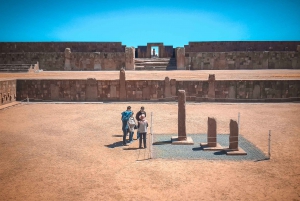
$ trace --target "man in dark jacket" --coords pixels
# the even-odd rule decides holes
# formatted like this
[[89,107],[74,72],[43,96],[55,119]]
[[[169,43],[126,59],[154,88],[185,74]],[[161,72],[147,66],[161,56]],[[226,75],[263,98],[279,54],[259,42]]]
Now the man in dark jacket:
[[[141,121],[140,117],[143,113],[146,118],[146,112],[144,107],[143,105],[138,113],[137,111],[136,118],[137,122],[140,121]],[[139,137],[139,133],[137,130],[137,139],[139,139],[140,135]]]

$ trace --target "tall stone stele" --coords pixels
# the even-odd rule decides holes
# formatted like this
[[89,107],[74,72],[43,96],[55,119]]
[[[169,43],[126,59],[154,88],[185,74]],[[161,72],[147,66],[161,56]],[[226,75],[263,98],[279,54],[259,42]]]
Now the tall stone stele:
[[123,68],[120,69],[120,73],[119,82],[120,82],[119,95],[120,101],[126,101],[127,98],[125,97],[127,96],[126,91],[126,82],[125,73],[125,69]]
[[133,47],[126,47],[125,50],[125,69],[128,70],[135,70],[135,64],[134,60],[135,56],[135,48]]
[[65,59],[64,70],[66,71],[70,71],[71,69],[71,50],[70,48],[66,48],[65,51]]
[[185,70],[185,48],[179,47],[177,47],[176,50],[176,60],[177,70]]
[[188,139],[187,138],[186,131],[186,99],[186,95],[184,90],[179,90],[178,93],[178,139],[179,141]]
[[208,94],[208,98],[215,98],[215,74],[209,74],[208,82],[209,84]]

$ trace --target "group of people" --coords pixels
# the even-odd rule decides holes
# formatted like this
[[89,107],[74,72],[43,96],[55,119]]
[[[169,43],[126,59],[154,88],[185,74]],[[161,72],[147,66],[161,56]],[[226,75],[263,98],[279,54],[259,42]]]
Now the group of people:
[[131,144],[133,141],[134,130],[137,129],[137,141],[139,138],[139,148],[142,148],[142,140],[143,142],[144,148],[147,148],[146,141],[146,137],[147,133],[148,123],[146,119],[146,112],[144,106],[143,108],[143,105],[137,113],[135,119],[134,117],[134,113],[131,109],[131,106],[128,106],[126,111],[122,112],[121,114],[123,137],[123,146],[127,146],[126,137],[129,132],[129,143]]

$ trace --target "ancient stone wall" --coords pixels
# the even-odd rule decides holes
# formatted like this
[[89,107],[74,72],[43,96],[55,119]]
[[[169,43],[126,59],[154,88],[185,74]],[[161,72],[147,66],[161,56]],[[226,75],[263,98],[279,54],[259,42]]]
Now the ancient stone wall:
[[[75,71],[86,70],[90,71],[99,70],[118,70],[125,66],[125,52],[114,52],[116,53],[108,52],[77,52],[73,53],[72,51],[70,58],[71,70],[77,70]],[[43,67],[39,67],[42,68],[43,70]]]
[[297,51],[297,45],[300,45],[300,41],[228,41],[226,42],[189,42],[189,45],[185,45],[185,51],[186,53],[195,52],[221,52],[242,51]]
[[0,105],[6,104],[11,102],[16,101],[16,80],[6,80],[4,81],[0,81]]
[[49,52],[45,53],[41,52],[25,52],[23,53],[0,53],[0,64],[34,64],[39,62],[40,69],[51,71],[76,70],[87,70],[91,71],[98,70],[118,70],[122,67],[125,67],[125,52],[71,52],[69,60],[70,69],[65,69],[65,53],[59,52]]
[[0,52],[6,53],[17,52],[64,52],[66,47],[67,48],[71,48],[73,53],[74,52],[125,52],[125,46],[120,42],[0,42]]
[[[120,101],[120,84],[119,80],[101,80],[89,79],[87,80],[17,80],[17,100],[22,100],[28,97],[32,99],[50,100],[57,101]],[[266,81],[236,80],[215,80],[213,86],[212,92],[216,100],[223,101],[248,100],[253,102],[266,99],[272,99],[275,101],[281,99],[295,97],[300,97],[300,80],[270,80]],[[165,87],[166,80],[125,80],[126,90],[126,101],[157,100],[171,100],[165,95],[168,94],[176,98],[178,90],[186,90],[186,101],[207,101],[209,97],[210,84],[209,81],[199,81],[195,80],[179,81],[172,79],[168,82],[168,87]],[[167,89],[169,92],[165,93]]]
[[266,52],[250,51],[244,52],[195,52],[185,53],[185,66],[188,67],[189,65],[191,70],[223,70],[246,69],[300,69],[300,52],[290,51],[280,51],[282,52],[274,51],[270,52],[264,51]]
[[46,53],[40,52],[25,52],[21,53],[0,53],[0,64],[35,64],[39,62],[40,69],[53,71],[64,70],[64,63],[65,59],[64,57],[64,53],[58,52],[50,52]]

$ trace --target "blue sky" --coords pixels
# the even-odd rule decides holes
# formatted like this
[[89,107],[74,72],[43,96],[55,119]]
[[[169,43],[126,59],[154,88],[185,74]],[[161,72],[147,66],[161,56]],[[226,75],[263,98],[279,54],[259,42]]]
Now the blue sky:
[[213,0],[209,1],[205,0],[192,1],[188,0],[158,1],[139,1],[131,0],[127,1],[109,0],[111,1],[101,0],[72,1],[64,0],[59,1],[53,0],[7,0],[0,3],[0,42],[13,41],[21,42],[30,41],[34,42],[43,41],[88,41],[111,42],[121,42],[125,45],[132,46],[145,45],[149,42],[162,42],[166,45],[172,45],[177,48],[186,45],[190,41],[300,41],[300,0],[289,0],[285,1],[273,0]]

